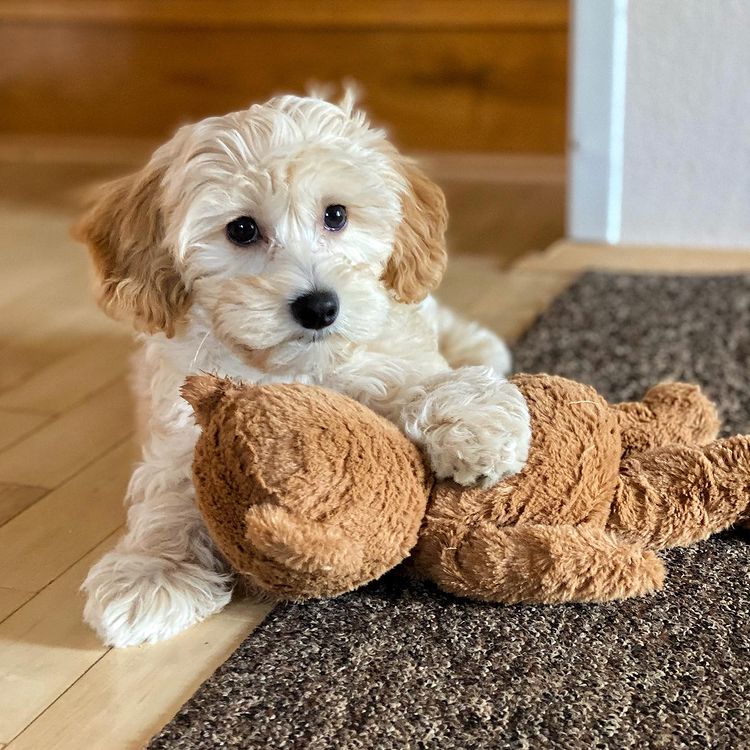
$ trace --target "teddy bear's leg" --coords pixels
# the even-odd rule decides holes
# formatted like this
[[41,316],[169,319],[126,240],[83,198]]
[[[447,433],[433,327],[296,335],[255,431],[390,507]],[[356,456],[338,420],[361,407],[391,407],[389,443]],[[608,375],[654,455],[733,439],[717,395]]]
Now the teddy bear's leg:
[[619,483],[607,526],[626,539],[656,549],[687,544],[703,539],[735,523],[747,523],[750,518],[750,436],[737,436],[713,442],[706,446],[667,446],[625,459],[622,464]]
[[625,454],[641,452],[660,446],[672,444],[694,444],[703,445],[715,440],[718,434],[719,422],[715,406],[703,393],[698,386],[684,383],[663,383],[651,388],[640,402],[621,403],[614,406],[622,434],[623,447]]
[[499,527],[489,522],[481,522],[459,537],[447,526],[430,533],[428,545],[417,551],[415,562],[420,570],[445,590],[466,597],[504,603],[548,603],[603,601],[647,594],[661,588],[664,577],[664,564],[654,553],[625,542],[612,533],[590,525],[568,526],[538,525]]

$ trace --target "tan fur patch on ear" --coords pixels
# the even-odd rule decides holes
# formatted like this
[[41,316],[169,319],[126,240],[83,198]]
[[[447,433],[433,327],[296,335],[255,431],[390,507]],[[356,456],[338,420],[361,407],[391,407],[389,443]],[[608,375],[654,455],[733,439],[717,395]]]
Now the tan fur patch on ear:
[[425,175],[415,162],[402,158],[400,166],[409,186],[402,200],[403,220],[397,229],[393,250],[383,276],[384,283],[393,291],[399,301],[409,303],[419,302],[437,287],[444,273],[447,261],[447,253],[444,236],[447,227],[448,215],[445,198],[441,189]]
[[103,187],[103,193],[74,229],[74,236],[88,245],[99,283],[98,300],[101,307],[112,317],[131,320],[136,329],[151,333],[162,331],[172,337],[177,322],[189,306],[189,295],[165,242],[161,198],[161,185],[164,169],[151,164],[139,173],[114,181]]

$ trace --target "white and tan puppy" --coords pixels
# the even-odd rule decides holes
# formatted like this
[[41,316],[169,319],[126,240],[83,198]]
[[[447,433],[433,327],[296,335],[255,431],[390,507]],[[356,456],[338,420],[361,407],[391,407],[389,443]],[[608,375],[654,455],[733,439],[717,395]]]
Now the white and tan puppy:
[[190,464],[197,432],[189,406],[179,396],[180,387],[189,373],[208,371],[256,382],[295,381],[319,384],[350,395],[394,421],[423,448],[437,475],[465,484],[494,481],[523,467],[530,438],[529,418],[522,396],[503,376],[510,365],[507,349],[496,336],[438,306],[429,294],[439,283],[447,260],[444,239],[447,217],[443,194],[412,161],[398,154],[381,130],[373,129],[348,94],[339,105],[314,97],[282,96],[243,111],[185,126],[154,155],[143,171],[108,185],[77,229],[93,255],[101,306],[110,314],[128,320],[139,332],[135,390],[144,424],[143,456],[128,487],[128,531],[119,544],[93,567],[83,585],[87,598],[85,618],[107,644],[125,646],[165,639],[226,606],[234,583],[213,548],[194,503]]

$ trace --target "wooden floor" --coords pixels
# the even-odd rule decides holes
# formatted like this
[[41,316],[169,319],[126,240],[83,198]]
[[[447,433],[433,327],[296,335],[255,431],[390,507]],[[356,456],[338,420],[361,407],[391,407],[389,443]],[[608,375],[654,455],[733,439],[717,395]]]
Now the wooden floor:
[[[3,160],[0,148],[0,347],[0,746],[17,750],[112,750],[141,747],[268,612],[268,607],[238,599],[224,612],[165,644],[118,651],[104,648],[81,621],[82,598],[77,589],[89,565],[116,541],[123,524],[122,496],[136,451],[126,379],[129,334],[97,312],[88,294],[86,257],[67,235],[75,193],[84,178],[110,173],[105,160],[98,167],[30,161],[24,169],[18,159]],[[527,255],[507,271],[493,255],[456,255],[441,293],[445,300],[513,340],[548,302],[587,266],[697,270],[750,270],[750,255],[614,250],[558,245],[547,253]],[[464,179],[464,192],[454,186],[453,201],[466,202],[473,183]],[[533,206],[526,206],[526,217],[533,223]],[[487,214],[485,227],[496,219]],[[491,212],[491,199],[482,210]]]

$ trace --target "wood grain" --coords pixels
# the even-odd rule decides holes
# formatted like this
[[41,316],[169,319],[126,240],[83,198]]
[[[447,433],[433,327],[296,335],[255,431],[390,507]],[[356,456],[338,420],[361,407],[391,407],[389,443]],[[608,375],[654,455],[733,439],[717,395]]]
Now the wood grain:
[[[0,204],[0,223],[3,235],[3,272],[0,276],[0,391],[18,386],[57,360],[100,337],[118,330],[116,325],[98,312],[89,289],[88,274],[88,260],[83,249],[75,244],[68,234],[72,216],[49,212],[41,224],[36,215],[25,207],[16,207],[4,201]],[[8,174],[4,168],[0,168],[0,178],[6,190],[10,191],[12,182],[4,182]],[[37,169],[26,167],[27,179],[33,180]],[[6,407],[15,409],[18,405],[10,403]]]
[[485,257],[462,257],[449,266],[446,277],[437,294],[439,299],[468,317],[474,319],[498,333],[512,344],[545,308],[551,299],[564,290],[578,275],[575,271],[547,273],[539,271],[515,271],[502,273],[490,267]]
[[0,588],[0,623],[4,620],[25,603],[29,599],[34,595],[30,592],[21,591],[5,588]]
[[70,480],[0,527],[0,586],[24,591],[37,592],[53,580],[116,529],[123,524],[125,517],[123,498],[136,453],[130,442],[125,442],[97,460]]
[[[91,315],[96,307],[87,303],[77,306],[57,308],[50,302],[46,309],[54,311],[54,315],[39,315],[37,310],[37,317],[23,332],[19,330],[16,336],[10,336],[0,333],[0,359],[2,363],[0,370],[0,391],[17,386],[38,371],[70,353],[97,340],[99,335],[113,326],[103,315]],[[50,292],[50,300],[55,296]],[[36,306],[41,307],[39,299]]]
[[[103,750],[143,748],[151,736],[173,716],[183,702],[229,655],[270,610],[270,605],[240,600],[231,603],[225,610],[168,641],[151,646],[109,651],[100,658],[35,721],[7,746],[15,750],[36,750],[53,747],[57,750]],[[96,648],[84,626],[71,620],[71,637],[83,638],[90,648]],[[48,647],[40,656],[46,660],[52,656]],[[50,633],[52,643],[58,642],[57,637]],[[59,691],[63,684],[57,683],[54,692]],[[44,702],[35,697],[37,706]]]
[[585,270],[596,269],[650,273],[725,274],[750,272],[750,247],[745,250],[735,250],[656,246],[620,246],[578,243],[567,240],[562,240],[553,244],[547,251],[528,255],[514,265],[516,270],[561,273],[580,273]]
[[0,6],[0,19],[40,24],[84,22],[90,24],[157,25],[219,27],[243,27],[260,28],[275,27],[314,28],[335,26],[341,28],[375,27],[382,28],[447,28],[564,27],[568,24],[568,4],[563,0],[460,0],[388,0],[353,3],[342,0],[284,0],[280,2],[237,2],[233,0],[91,0],[37,0],[33,3],[5,0]]
[[113,534],[74,565],[12,615],[0,624],[0,679],[3,710],[0,714],[0,739],[7,742],[17,735],[107,650],[98,640],[95,634],[83,622],[81,616],[82,602],[78,589],[90,565],[116,542]]
[[0,481],[54,488],[74,475],[93,460],[121,441],[133,431],[132,406],[128,388],[124,381],[118,380],[102,389],[9,448],[0,453]]
[[0,451],[18,441],[38,427],[47,420],[46,415],[42,414],[22,412],[18,412],[0,409]]
[[[43,222],[38,222],[38,213],[29,208],[29,200],[21,207],[8,198],[19,193],[18,187],[27,186],[29,190],[40,182],[40,174],[46,172],[48,167],[39,168],[28,161],[22,149],[17,156],[24,166],[0,163],[0,220],[4,241],[2,249],[5,262],[0,281],[0,336],[21,334],[27,322],[32,323],[40,318],[39,304],[43,294],[54,304],[64,301],[68,303],[81,298],[88,285],[86,277],[88,260],[83,249],[75,245],[68,234],[72,216],[48,211]],[[58,181],[53,192],[62,191]],[[8,321],[10,313],[16,317]]]
[[564,232],[565,187],[563,183],[519,184],[514,182],[476,183],[468,187],[464,181],[443,179],[441,183],[450,207],[450,222],[447,236],[450,255],[464,254],[472,256],[483,255],[504,264],[509,263],[527,253],[541,250],[562,236]]
[[0,411],[4,407],[53,414],[59,414],[66,411],[127,372],[127,361],[132,348],[128,335],[118,336],[101,336],[90,344],[63,357],[38,370],[12,388],[0,393]]
[[42,497],[49,491],[46,488],[0,482],[0,526],[16,516]]
[[[377,28],[367,23],[351,29],[328,23],[314,28],[270,26],[260,31],[235,24],[220,27],[156,22],[131,25],[62,20],[42,23],[6,19],[0,27],[0,104],[0,133],[30,133],[165,138],[181,123],[238,109],[282,91],[303,92],[310,80],[338,83],[347,78],[359,80],[366,94],[364,103],[377,122],[388,124],[399,144],[412,149],[562,153],[565,143],[567,35],[565,24],[515,25],[484,23],[468,29],[458,21],[453,25]],[[453,10],[456,20],[465,16]]]

